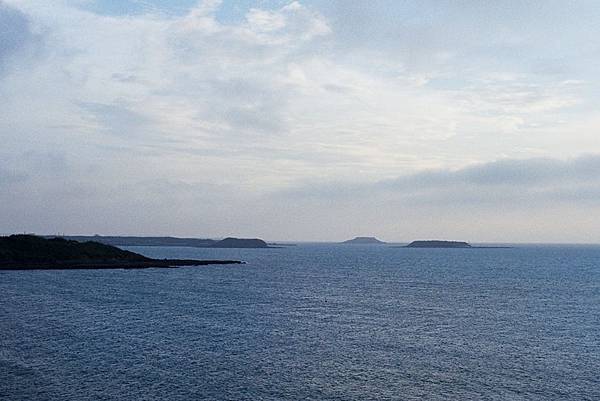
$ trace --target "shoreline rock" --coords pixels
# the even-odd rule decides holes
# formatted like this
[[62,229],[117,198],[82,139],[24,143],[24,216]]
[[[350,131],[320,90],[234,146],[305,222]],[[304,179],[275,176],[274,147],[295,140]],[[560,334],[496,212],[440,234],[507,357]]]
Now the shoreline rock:
[[91,241],[81,242],[59,238],[48,239],[31,235],[12,235],[7,237],[0,237],[0,270],[47,270],[70,269],[128,269],[151,268],[174,268],[182,266],[199,266],[217,264],[243,264],[243,262],[235,260],[204,260],[182,259],[154,259],[112,246]]

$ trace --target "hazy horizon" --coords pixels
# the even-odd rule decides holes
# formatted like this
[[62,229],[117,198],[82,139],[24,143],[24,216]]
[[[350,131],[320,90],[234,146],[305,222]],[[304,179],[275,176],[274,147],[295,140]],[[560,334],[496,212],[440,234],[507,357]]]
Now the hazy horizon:
[[557,1],[379,1],[375,2],[247,0],[165,1],[0,0],[0,233],[136,235],[214,238],[230,236],[262,238],[271,241],[340,241],[367,234],[389,242],[408,242],[418,239],[462,240],[477,243],[600,243],[600,133],[600,8],[593,0],[568,3]]
[[[319,240],[307,239],[283,239],[256,237],[243,237],[235,235],[235,233],[222,236],[209,236],[203,235],[183,236],[168,234],[158,234],[146,235],[142,234],[86,233],[44,233],[28,232],[12,232],[0,233],[0,236],[17,235],[27,235],[67,237],[91,237],[95,236],[110,237],[161,237],[203,239],[220,240],[228,237],[243,238],[256,238],[264,240],[269,244],[293,245],[296,244],[341,244],[345,241],[359,237],[365,237],[365,235],[356,236],[345,238]],[[427,241],[460,241],[469,243],[471,245],[490,245],[541,246],[545,245],[550,246],[559,245],[574,246],[600,246],[600,242],[539,242],[533,241],[529,242],[485,241],[472,240],[461,238],[442,238],[434,236],[420,238],[404,239],[392,239],[382,238],[375,236],[370,236],[384,242],[382,245],[408,244],[414,241],[424,240]],[[364,244],[359,246],[379,246],[376,244]]]

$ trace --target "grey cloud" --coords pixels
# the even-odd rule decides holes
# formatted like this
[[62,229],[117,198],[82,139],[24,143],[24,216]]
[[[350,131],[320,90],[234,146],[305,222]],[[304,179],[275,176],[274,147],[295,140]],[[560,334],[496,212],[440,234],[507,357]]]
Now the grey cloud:
[[150,119],[147,117],[123,105],[98,103],[94,102],[79,102],[79,107],[88,112],[97,123],[101,125],[105,132],[121,137],[131,137],[140,132],[140,129],[150,125]]
[[284,109],[287,102],[287,94],[278,92],[276,85],[263,82],[259,79],[245,79],[236,78],[228,80],[214,80],[208,83],[210,88],[211,98],[220,100],[215,105],[208,105],[208,114],[204,118],[218,117],[227,122],[230,127],[237,131],[252,131],[262,133],[278,133],[286,130],[283,119]]
[[293,90],[287,81],[288,64],[304,59],[307,54],[315,55],[315,49],[322,46],[320,38],[328,34],[329,30],[325,20],[317,13],[295,2],[275,10],[250,9],[244,20],[237,24],[221,23],[214,14],[215,10],[195,9],[182,19],[177,19],[170,27],[164,39],[175,65],[167,74],[170,83],[154,93],[183,101],[196,107],[195,120],[213,126],[219,137],[231,138],[235,141],[246,134],[278,134],[287,132],[287,112]]
[[26,187],[20,184],[30,185],[35,179],[54,179],[58,177],[64,177],[72,173],[66,155],[61,151],[52,151],[48,150],[44,151],[30,150],[24,152],[0,155],[0,160],[4,161],[0,168],[0,188],[11,186],[13,189],[21,185],[21,189]]
[[12,184],[16,184],[24,182],[28,179],[28,175],[22,172],[19,172],[9,169],[0,166],[0,189],[4,189]]
[[[433,16],[426,10],[440,10],[434,3],[412,2],[417,10],[406,10],[392,0],[371,6],[350,2],[337,2],[331,15],[332,33],[328,35],[322,19],[303,9],[263,10],[237,22],[221,22],[213,12],[191,13],[197,17],[154,15],[101,18],[60,1],[47,8],[44,0],[14,2],[28,14],[8,9],[0,0],[0,59],[25,69],[24,57],[38,27],[49,27],[43,43],[47,56],[29,73],[13,74],[3,79],[1,108],[3,151],[14,159],[0,161],[0,194],[2,222],[13,221],[15,228],[25,225],[65,230],[158,231],[219,230],[243,228],[288,235],[302,228],[304,238],[336,236],[352,227],[391,227],[412,218],[415,227],[437,226],[440,215],[456,227],[481,224],[471,210],[479,208],[501,221],[504,217],[496,208],[519,207],[527,225],[538,204],[553,202],[582,213],[581,223],[598,207],[600,156],[591,156],[565,161],[554,159],[504,160],[457,169],[441,169],[401,175],[403,166],[454,165],[457,159],[491,161],[498,155],[571,154],[600,151],[593,135],[598,124],[594,87],[562,85],[563,77],[531,76],[526,65],[511,66],[532,44],[516,42],[498,33],[497,19],[481,25],[488,10],[463,16],[464,24],[445,17],[451,1]],[[556,56],[555,63],[580,64],[563,51],[541,50],[526,56],[538,60]],[[564,78],[593,84],[596,72]],[[533,44],[542,49],[553,46],[555,35]],[[582,110],[572,110],[572,98],[589,101]],[[376,172],[389,179],[359,184]],[[290,181],[307,183],[278,194]],[[534,22],[530,14],[519,22],[524,28]],[[567,213],[545,215],[573,220]],[[564,233],[560,222],[553,222],[556,232]]]
[[31,23],[25,14],[7,5],[0,1],[0,71],[5,68],[8,63],[10,58],[20,51],[40,38],[32,31]]
[[126,83],[136,82],[139,80],[138,79],[135,75],[131,74],[113,73],[111,76],[112,79],[119,82]]
[[543,158],[536,158],[520,160],[516,159],[509,159],[480,164],[453,171],[435,171],[422,173],[409,177],[382,183],[384,185],[394,186],[394,184],[408,184],[459,185],[463,184],[479,186],[496,186],[500,185],[515,186],[538,185],[555,183],[574,182],[596,178],[600,176],[600,156],[589,155],[569,160],[562,160]]
[[26,167],[28,171],[42,171],[45,173],[59,174],[67,172],[69,167],[66,155],[60,151],[35,151],[31,150],[23,153],[21,157],[21,163]]
[[253,108],[243,108],[230,108],[223,114],[227,122],[235,129],[251,130],[260,133],[273,133],[285,131],[285,127],[280,118],[271,117],[269,108],[265,107]]
[[516,159],[509,159],[475,165],[456,170],[431,170],[387,180],[364,184],[331,183],[301,186],[277,193],[279,196],[301,199],[350,201],[365,199],[383,198],[408,204],[419,204],[423,205],[466,204],[478,206],[492,205],[519,206],[527,202],[537,202],[546,204],[550,202],[600,202],[600,155],[588,155],[568,160],[537,158],[520,160]]
[[180,99],[210,99],[209,101],[196,102],[195,120],[199,121],[210,122],[231,134],[235,140],[239,139],[238,134],[254,133],[265,134],[275,134],[287,131],[285,120],[285,112],[290,96],[277,85],[260,76],[253,75],[244,77],[235,75],[225,78],[221,77],[213,78],[209,75],[201,78],[187,77],[183,81],[179,76],[175,85],[162,94]]
[[323,90],[324,89],[331,92],[339,94],[348,94],[352,92],[352,88],[348,86],[339,85],[333,84],[325,84],[327,85],[323,85]]

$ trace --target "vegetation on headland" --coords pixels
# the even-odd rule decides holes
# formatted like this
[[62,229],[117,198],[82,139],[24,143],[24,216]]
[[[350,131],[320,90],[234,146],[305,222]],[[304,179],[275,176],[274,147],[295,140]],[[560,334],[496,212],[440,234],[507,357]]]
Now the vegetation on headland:
[[[252,238],[248,239],[244,238],[237,238],[229,237],[222,240],[195,238],[157,237],[125,236],[105,236],[95,235],[93,236],[66,236],[62,238],[83,242],[91,241],[116,246],[171,246],[190,247],[205,248],[209,247],[222,248],[265,248],[270,246],[266,242],[260,239]],[[44,238],[53,238],[51,235]]]
[[267,243],[260,239],[242,239],[238,238],[228,237],[211,245],[211,247],[218,248],[265,248],[269,247]]
[[0,269],[58,269],[67,268],[90,269],[164,267],[191,266],[215,264],[243,263],[238,261],[224,260],[192,260],[170,259],[154,259],[109,245],[91,241],[81,242],[60,238],[44,238],[32,235],[13,235],[5,237],[0,237]]

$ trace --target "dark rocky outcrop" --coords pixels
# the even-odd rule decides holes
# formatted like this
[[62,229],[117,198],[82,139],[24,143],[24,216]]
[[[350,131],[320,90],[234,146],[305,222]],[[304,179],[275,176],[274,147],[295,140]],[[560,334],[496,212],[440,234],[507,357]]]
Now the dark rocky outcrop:
[[[190,238],[166,237],[153,237],[131,236],[105,236],[95,235],[93,236],[65,236],[62,238],[83,242],[92,241],[115,246],[165,246],[198,247],[209,247],[218,241],[212,239]],[[53,238],[53,236],[45,236],[45,238]]]
[[212,264],[218,264],[243,263],[238,261],[234,261],[163,259],[152,259],[136,253],[120,249],[113,246],[91,241],[81,242],[59,238],[44,238],[32,235],[13,235],[6,237],[0,237],[0,270],[13,269],[23,270],[34,269],[92,269],[125,268],[167,267],[186,266],[194,266]]
[[264,241],[260,239],[248,239],[228,237],[211,245],[211,247],[218,248],[269,248],[268,244]]
[[[118,236],[102,236],[96,235],[94,236],[66,236],[61,238],[83,242],[93,241],[99,243],[116,246],[158,246],[167,247],[171,246],[190,247],[205,248],[209,247],[226,248],[265,248],[269,246],[265,241],[258,239],[245,239],[229,237],[222,240],[191,238],[163,237]],[[45,236],[45,238],[55,238],[51,236]]]

